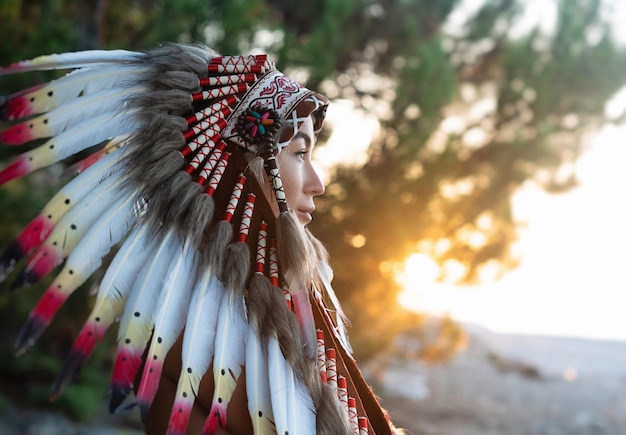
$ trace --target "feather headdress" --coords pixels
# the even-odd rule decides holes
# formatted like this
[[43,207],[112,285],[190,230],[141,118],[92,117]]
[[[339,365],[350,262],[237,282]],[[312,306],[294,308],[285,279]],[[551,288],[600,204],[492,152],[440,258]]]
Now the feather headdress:
[[[46,56],[0,68],[0,75],[44,69],[73,69],[70,73],[54,81],[4,98],[1,115],[13,124],[0,133],[0,142],[17,146],[40,138],[42,145],[18,156],[0,172],[0,185],[88,149],[88,156],[70,169],[77,176],[61,190],[0,256],[0,280],[5,278],[17,264],[26,263],[14,282],[13,289],[38,281],[62,264],[61,270],[32,311],[15,344],[20,353],[29,349],[50,323],[63,302],[100,267],[109,251],[115,252],[98,287],[95,305],[81,330],[53,388],[54,395],[81,368],[110,325],[119,319],[118,349],[110,385],[110,409],[115,410],[134,389],[143,417],[147,416],[158,392],[167,355],[180,339],[179,372],[167,432],[185,434],[194,402],[201,399],[210,404],[203,434],[229,427],[229,404],[238,385],[245,382],[250,429],[257,433],[374,433],[374,420],[366,402],[372,399],[369,388],[345,382],[353,365],[343,330],[342,312],[330,287],[331,272],[318,254],[318,248],[288,207],[276,157],[310,116],[316,133],[321,128],[328,102],[325,97],[301,86],[277,70],[266,56],[221,56],[204,47],[167,44],[146,53],[120,51],[92,51]],[[213,397],[199,398],[202,378],[213,378]],[[328,291],[339,320],[332,319],[318,290]],[[265,176],[251,169],[259,159],[263,161]]]

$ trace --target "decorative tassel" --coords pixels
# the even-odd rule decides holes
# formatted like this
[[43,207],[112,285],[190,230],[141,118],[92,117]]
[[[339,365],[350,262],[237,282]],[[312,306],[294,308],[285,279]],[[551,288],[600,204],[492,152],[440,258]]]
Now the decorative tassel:
[[367,417],[359,416],[358,419],[359,431],[359,435],[368,435],[368,424]]

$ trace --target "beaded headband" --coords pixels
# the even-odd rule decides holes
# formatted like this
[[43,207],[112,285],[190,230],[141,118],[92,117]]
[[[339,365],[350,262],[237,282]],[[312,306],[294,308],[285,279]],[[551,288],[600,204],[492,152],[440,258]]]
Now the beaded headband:
[[277,70],[265,55],[251,56],[220,56],[212,58],[207,68],[208,76],[199,80],[202,91],[192,95],[194,106],[202,108],[187,118],[188,129],[184,134],[187,143],[181,152],[188,162],[185,172],[192,174],[199,170],[198,181],[203,183],[214,166],[216,156],[211,160],[210,155],[215,149],[220,154],[229,142],[244,150],[262,157],[281,212],[288,210],[283,188],[274,158],[289,142],[309,116],[313,116],[315,135],[321,130],[328,101],[326,97],[303,87]]

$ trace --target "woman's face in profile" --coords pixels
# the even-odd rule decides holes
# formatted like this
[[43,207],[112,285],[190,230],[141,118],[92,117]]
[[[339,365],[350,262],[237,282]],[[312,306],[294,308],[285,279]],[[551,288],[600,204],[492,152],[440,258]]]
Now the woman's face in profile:
[[295,212],[300,223],[304,226],[311,222],[313,213],[315,209],[314,202],[314,197],[324,193],[325,188],[312,162],[312,154],[316,140],[312,118],[309,116],[285,148],[279,153],[277,161],[287,201],[289,208]]

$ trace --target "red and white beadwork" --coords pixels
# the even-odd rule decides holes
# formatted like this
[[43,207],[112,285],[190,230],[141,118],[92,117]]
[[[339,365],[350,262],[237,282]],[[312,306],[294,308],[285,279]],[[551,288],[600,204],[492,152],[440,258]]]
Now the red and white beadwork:
[[267,225],[263,220],[259,226],[258,239],[257,243],[256,258],[256,268],[255,273],[264,274],[265,265],[266,259],[267,235]]
[[240,223],[238,241],[246,243],[250,228],[250,224],[254,208],[256,197],[253,193],[249,193],[247,197],[246,203],[242,214],[242,218]]

